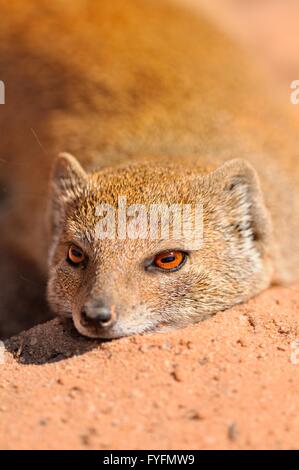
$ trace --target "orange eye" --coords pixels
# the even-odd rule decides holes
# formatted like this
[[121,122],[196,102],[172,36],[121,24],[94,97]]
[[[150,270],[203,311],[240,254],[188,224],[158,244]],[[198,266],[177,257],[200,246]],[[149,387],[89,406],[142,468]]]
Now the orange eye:
[[153,262],[154,266],[155,266],[162,270],[170,272],[176,271],[181,268],[184,264],[186,260],[187,254],[181,251],[177,251],[173,250],[175,251],[165,251],[160,253],[155,257]]
[[78,265],[84,261],[85,259],[85,255],[83,251],[78,247],[75,245],[71,245],[69,248],[68,252],[68,256],[67,260],[73,265]]

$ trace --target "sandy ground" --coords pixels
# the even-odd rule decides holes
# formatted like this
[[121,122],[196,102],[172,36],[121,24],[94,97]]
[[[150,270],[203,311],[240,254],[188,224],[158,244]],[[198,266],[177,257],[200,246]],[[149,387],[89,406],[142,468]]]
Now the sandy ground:
[[[139,336],[101,343],[87,340],[77,334],[70,323],[62,323],[57,319],[28,331],[6,342],[5,364],[0,365],[0,448],[42,449],[69,448],[87,449],[134,448],[163,449],[188,448],[192,449],[231,448],[299,448],[299,348],[296,355],[294,341],[299,339],[299,285],[286,288],[273,288],[248,303],[217,315],[210,320],[186,329],[158,335]],[[272,71],[274,80],[281,83],[288,94],[290,80],[299,79],[297,22],[299,7],[297,2],[287,2],[216,0],[210,3],[203,0],[183,0],[193,6],[206,2],[208,10],[248,45]]]
[[7,449],[15,448],[52,449],[76,448],[81,449],[146,449],[277,448],[299,449],[299,347],[297,359],[292,343],[299,335],[299,285],[288,288],[275,288],[264,293],[247,304],[219,314],[210,320],[195,326],[165,334],[139,336],[101,343],[80,338],[70,324],[54,320],[24,333],[6,343],[5,364],[0,367],[0,447]]

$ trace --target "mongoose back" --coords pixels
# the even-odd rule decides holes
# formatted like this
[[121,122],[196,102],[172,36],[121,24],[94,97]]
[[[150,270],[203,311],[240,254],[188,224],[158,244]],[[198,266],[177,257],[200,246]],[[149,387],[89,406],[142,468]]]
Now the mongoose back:
[[[25,2],[17,0],[11,4],[0,0],[3,21],[0,32],[0,77],[6,85],[6,104],[0,108],[1,249],[17,258],[19,253],[48,277],[48,300],[54,314],[72,317],[76,327],[82,334],[92,337],[112,338],[147,331],[159,331],[199,321],[250,298],[274,283],[291,282],[299,278],[299,194],[298,123],[293,114],[276,99],[237,46],[203,16],[194,15],[171,2],[159,0],[111,0],[37,1]],[[118,208],[120,197],[126,197],[127,205],[140,204],[147,207],[202,204],[202,245],[194,247],[187,237],[133,238],[112,236],[98,238],[99,204]],[[13,280],[4,276],[2,290],[11,295]]]

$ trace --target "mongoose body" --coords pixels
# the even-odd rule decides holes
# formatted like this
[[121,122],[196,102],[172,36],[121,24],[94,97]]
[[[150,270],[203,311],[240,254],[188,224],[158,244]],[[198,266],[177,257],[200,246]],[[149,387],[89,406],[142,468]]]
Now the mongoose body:
[[[298,123],[292,113],[272,96],[270,91],[248,63],[243,52],[203,17],[193,15],[170,2],[142,0],[49,2],[42,1],[0,3],[4,20],[0,32],[0,77],[6,85],[6,104],[0,108],[1,245],[4,251],[22,254],[49,277],[48,296],[52,310],[57,314],[72,316],[77,329],[88,336],[113,337],[183,325],[202,320],[219,311],[246,300],[274,283],[291,282],[299,278],[299,194]],[[130,203],[154,204],[192,203],[199,200],[203,206],[203,244],[199,250],[190,250],[185,240],[169,240],[163,244],[147,240],[97,240],[94,235],[97,219],[95,212],[98,203],[116,204],[118,196],[126,196]],[[158,253],[171,250],[182,252],[188,257],[180,269],[172,272],[148,271],[143,264]],[[78,247],[86,262],[78,269],[67,262],[69,246]],[[113,313],[113,321],[95,323],[94,317],[98,311]],[[58,153],[64,151],[76,156],[63,155],[53,163]],[[1,284],[9,283],[14,280],[5,278]]]

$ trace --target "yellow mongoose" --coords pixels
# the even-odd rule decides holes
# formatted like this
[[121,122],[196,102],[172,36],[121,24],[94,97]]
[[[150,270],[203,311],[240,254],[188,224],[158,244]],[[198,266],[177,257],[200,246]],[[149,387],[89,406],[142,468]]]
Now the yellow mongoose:
[[[4,20],[0,32],[0,69],[6,88],[6,104],[0,108],[1,206],[1,244],[5,260],[9,253],[22,253],[30,263],[46,271],[48,250],[48,299],[55,314],[72,316],[77,329],[87,336],[108,338],[184,325],[202,320],[215,313],[248,299],[275,282],[290,282],[299,277],[299,192],[298,125],[291,114],[273,101],[269,91],[254,74],[241,51],[206,20],[161,0],[95,0],[8,2],[0,0],[1,13]],[[120,196],[125,196],[128,204],[158,205],[202,203],[203,244],[195,248],[182,238],[132,239],[117,237],[104,239],[96,236],[98,204],[109,204],[116,207]],[[2,297],[9,293],[14,280],[2,275]],[[68,152],[54,162],[55,156],[63,151]]]

